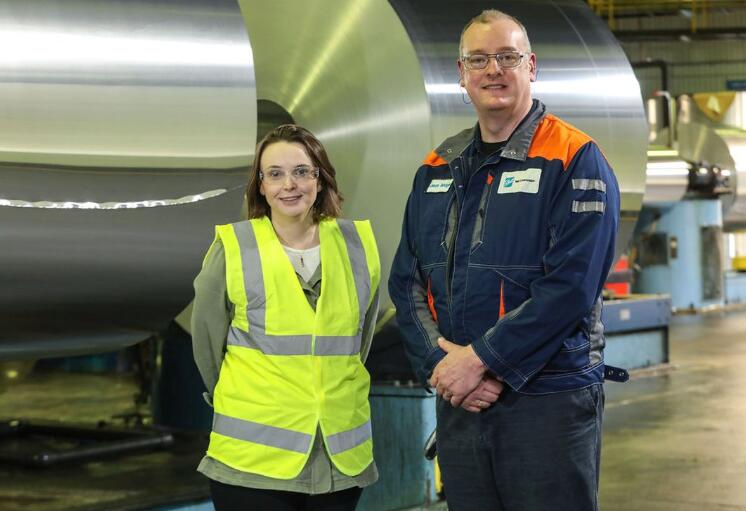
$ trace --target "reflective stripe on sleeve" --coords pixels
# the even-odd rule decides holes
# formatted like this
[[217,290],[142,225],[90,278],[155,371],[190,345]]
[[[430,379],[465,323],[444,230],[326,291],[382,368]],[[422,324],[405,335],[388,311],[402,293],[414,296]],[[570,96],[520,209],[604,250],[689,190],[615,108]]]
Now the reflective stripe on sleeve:
[[598,201],[589,201],[585,202],[577,201],[573,201],[572,206],[572,212],[576,213],[595,212],[604,213],[605,209],[605,203]]
[[227,437],[300,453],[308,453],[313,437],[308,434],[276,427],[266,425],[215,413],[213,421],[213,432]]
[[372,434],[371,424],[368,420],[366,423],[356,428],[332,435],[326,438],[328,448],[331,455],[335,455],[355,447],[363,443],[367,440],[371,438]]
[[573,189],[578,190],[597,190],[606,193],[606,184],[602,180],[596,179],[572,179],[572,185]]

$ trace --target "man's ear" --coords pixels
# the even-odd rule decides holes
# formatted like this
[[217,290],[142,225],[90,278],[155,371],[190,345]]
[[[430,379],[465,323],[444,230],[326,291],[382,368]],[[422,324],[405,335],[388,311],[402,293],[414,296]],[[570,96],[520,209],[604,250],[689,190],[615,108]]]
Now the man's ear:
[[531,82],[535,82],[537,78],[537,64],[536,55],[532,52],[529,57],[529,64],[530,80]]

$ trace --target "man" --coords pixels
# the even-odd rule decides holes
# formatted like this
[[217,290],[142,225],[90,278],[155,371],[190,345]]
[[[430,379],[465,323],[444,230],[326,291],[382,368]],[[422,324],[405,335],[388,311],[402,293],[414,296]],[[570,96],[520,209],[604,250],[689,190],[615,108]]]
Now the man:
[[437,423],[438,455],[450,510],[462,510],[596,510],[603,401],[603,328],[600,322],[602,287],[613,260],[620,201],[616,177],[598,146],[584,133],[546,112],[544,104],[531,98],[530,83],[536,79],[536,61],[525,28],[518,20],[500,11],[488,10],[469,22],[462,33],[458,63],[461,86],[465,88],[477,112],[478,125],[444,141],[418,169],[406,210],[401,242],[394,261],[389,286],[408,354],[419,377],[437,388]]

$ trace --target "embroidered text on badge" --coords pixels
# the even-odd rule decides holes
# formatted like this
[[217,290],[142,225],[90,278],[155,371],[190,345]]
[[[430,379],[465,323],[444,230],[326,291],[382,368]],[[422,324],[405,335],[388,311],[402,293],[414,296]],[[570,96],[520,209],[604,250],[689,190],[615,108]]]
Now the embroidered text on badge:
[[499,194],[516,193],[530,193],[534,194],[538,193],[541,172],[541,168],[530,168],[522,171],[508,172],[503,173],[500,182],[497,193]]
[[451,185],[454,179],[433,179],[430,183],[425,193],[442,193],[447,192]]

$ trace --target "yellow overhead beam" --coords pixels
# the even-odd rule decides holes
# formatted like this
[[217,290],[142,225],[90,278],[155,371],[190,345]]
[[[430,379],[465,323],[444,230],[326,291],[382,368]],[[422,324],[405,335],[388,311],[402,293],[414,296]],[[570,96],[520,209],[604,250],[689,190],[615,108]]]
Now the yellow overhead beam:
[[682,10],[690,11],[691,32],[696,33],[698,29],[708,26],[708,12],[716,8],[746,8],[746,0],[587,0],[590,7],[601,17],[606,19],[611,29],[616,29],[616,16],[635,14],[643,15],[654,12],[661,13],[676,13]]
[[618,14],[625,13],[638,13],[642,14],[653,11],[669,11],[673,12],[682,9],[692,10],[697,9],[701,11],[708,10],[715,8],[742,8],[746,7],[744,0],[587,0],[589,4],[594,10],[600,14],[607,14],[610,9]]

